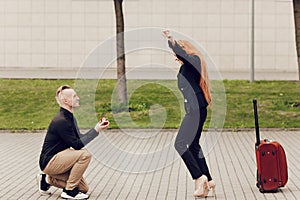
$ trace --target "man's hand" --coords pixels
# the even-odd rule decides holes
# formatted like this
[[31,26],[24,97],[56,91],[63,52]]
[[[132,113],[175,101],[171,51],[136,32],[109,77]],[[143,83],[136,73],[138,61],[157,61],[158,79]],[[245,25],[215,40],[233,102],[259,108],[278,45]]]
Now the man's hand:
[[101,132],[99,131],[103,130],[107,129],[110,123],[106,118],[101,118],[100,120],[96,125],[94,129],[98,132]]

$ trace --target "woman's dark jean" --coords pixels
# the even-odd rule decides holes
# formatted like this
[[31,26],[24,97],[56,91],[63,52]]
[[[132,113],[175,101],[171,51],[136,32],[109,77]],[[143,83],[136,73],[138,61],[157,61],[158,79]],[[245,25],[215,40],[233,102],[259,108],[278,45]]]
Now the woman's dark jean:
[[186,110],[186,114],[182,122],[177,136],[175,142],[175,148],[180,155],[188,169],[193,179],[196,179],[203,175],[203,174],[207,176],[209,181],[212,180],[203,152],[199,143],[204,123],[206,119],[207,115],[207,111],[206,107],[196,110],[192,110],[189,106],[185,105]]

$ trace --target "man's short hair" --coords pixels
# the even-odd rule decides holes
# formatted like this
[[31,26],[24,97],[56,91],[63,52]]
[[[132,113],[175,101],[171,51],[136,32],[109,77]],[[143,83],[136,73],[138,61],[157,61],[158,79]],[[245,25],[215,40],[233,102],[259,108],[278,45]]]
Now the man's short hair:
[[61,86],[57,89],[55,97],[58,104],[61,105],[62,95],[62,91],[66,89],[72,89],[72,87],[68,85],[63,85]]

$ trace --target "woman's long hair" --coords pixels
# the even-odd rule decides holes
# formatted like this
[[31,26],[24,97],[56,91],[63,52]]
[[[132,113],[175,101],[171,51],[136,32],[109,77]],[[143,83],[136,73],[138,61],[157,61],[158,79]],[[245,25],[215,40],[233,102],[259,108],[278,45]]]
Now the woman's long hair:
[[186,52],[187,54],[191,55],[195,55],[199,57],[200,59],[201,69],[201,73],[200,71],[201,76],[199,85],[203,92],[205,98],[209,105],[211,102],[211,95],[209,85],[209,80],[208,76],[207,65],[205,60],[204,57],[201,52],[194,47],[189,41],[183,40],[179,40],[178,43]]

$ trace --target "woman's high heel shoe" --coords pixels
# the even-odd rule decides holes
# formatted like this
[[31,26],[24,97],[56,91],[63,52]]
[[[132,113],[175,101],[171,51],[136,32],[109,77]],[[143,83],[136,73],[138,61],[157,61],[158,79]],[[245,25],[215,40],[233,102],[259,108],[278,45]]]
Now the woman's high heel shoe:
[[204,195],[206,196],[204,197],[208,196],[209,192],[210,191],[211,191],[211,195],[209,196],[215,196],[215,190],[216,184],[214,180],[212,180],[208,182],[208,189]]
[[209,189],[208,184],[207,176],[203,175],[202,176],[195,180],[196,189],[194,193],[194,196],[197,197],[205,197],[205,194],[208,193]]

